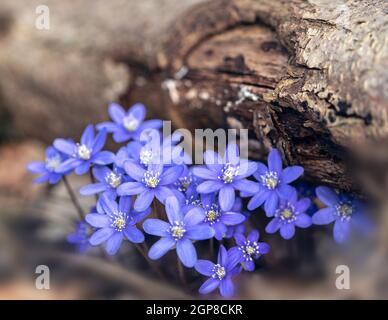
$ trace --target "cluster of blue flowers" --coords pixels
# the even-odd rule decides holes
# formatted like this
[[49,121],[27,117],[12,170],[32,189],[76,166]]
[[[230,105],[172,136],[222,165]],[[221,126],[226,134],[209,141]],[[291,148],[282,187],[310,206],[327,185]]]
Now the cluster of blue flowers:
[[[91,246],[98,246],[104,243],[106,252],[110,255],[116,254],[125,240],[137,244],[145,242],[145,234],[160,237],[147,252],[151,260],[159,259],[171,250],[175,250],[181,263],[188,268],[193,268],[208,278],[199,289],[200,294],[208,294],[218,288],[222,296],[231,297],[235,291],[232,278],[244,270],[250,272],[255,270],[255,260],[268,253],[270,249],[266,242],[259,242],[259,232],[254,229],[248,230],[247,220],[260,206],[270,219],[264,230],[270,234],[279,231],[281,238],[288,240],[295,236],[296,228],[307,228],[314,224],[319,225],[334,223],[333,235],[336,242],[343,243],[349,239],[351,227],[365,231],[368,224],[365,214],[365,206],[358,200],[347,194],[339,194],[324,185],[313,189],[302,182],[295,186],[291,185],[303,175],[304,169],[299,166],[283,167],[281,155],[277,149],[272,149],[268,157],[268,165],[240,158],[238,145],[231,143],[227,146],[223,156],[214,151],[207,150],[204,154],[204,165],[191,165],[191,160],[177,144],[181,136],[176,135],[156,140],[158,144],[155,149],[155,139],[150,139],[152,135],[159,132],[162,125],[162,120],[145,120],[145,107],[140,104],[133,105],[127,112],[118,104],[111,104],[108,111],[112,121],[99,124],[94,128],[91,124],[86,128],[78,144],[69,139],[58,139],[47,149],[45,162],[34,162],[27,165],[30,171],[40,175],[34,182],[55,184],[74,171],[78,176],[91,172],[92,183],[81,187],[80,192],[83,196],[97,195],[95,207],[78,223],[74,234],[69,235],[68,241],[77,245],[80,252],[84,252]],[[235,245],[227,249],[220,243],[217,262],[198,259],[196,247],[199,241],[213,238],[217,240],[232,239]],[[113,140],[118,143],[128,142],[115,153],[103,150],[108,133],[112,134]],[[244,210],[244,198],[249,198]]]

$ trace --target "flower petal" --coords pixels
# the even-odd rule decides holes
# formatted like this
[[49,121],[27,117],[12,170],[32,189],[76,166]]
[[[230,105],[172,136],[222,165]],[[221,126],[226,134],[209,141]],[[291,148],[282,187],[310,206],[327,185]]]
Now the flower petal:
[[238,176],[240,179],[243,178],[249,177],[250,176],[257,171],[258,167],[258,165],[257,163],[252,161],[248,161],[244,160],[245,161],[240,161],[240,164]]
[[224,297],[229,297],[233,296],[234,292],[234,286],[230,278],[231,277],[225,277],[220,283],[220,294]]
[[301,213],[306,211],[310,206],[311,204],[311,200],[308,198],[303,198],[296,203],[295,208],[296,211]]
[[101,165],[105,165],[113,163],[115,159],[115,154],[109,151],[102,151],[97,153],[92,157],[92,161],[96,164]]
[[137,196],[137,197],[134,204],[134,209],[139,212],[142,211],[144,211],[150,207],[153,200],[155,194],[153,190],[145,190]]
[[334,226],[333,233],[334,239],[337,243],[342,244],[348,241],[350,234],[350,227],[349,222],[338,219],[335,223]]
[[126,114],[124,110],[121,106],[116,103],[111,103],[108,108],[108,112],[112,120],[118,124],[121,124]]
[[118,205],[115,199],[111,199],[107,194],[103,194],[100,199],[100,202],[103,209],[107,214],[111,216],[115,215],[118,211]]
[[76,149],[76,145],[74,143],[64,139],[55,139],[53,144],[56,149],[63,153],[67,155],[72,156],[74,155]]
[[223,245],[220,245],[217,260],[218,264],[220,264],[222,266],[226,266],[228,259],[228,255],[227,251]]
[[91,184],[81,187],[80,192],[80,194],[86,196],[96,194],[104,191],[107,189],[107,185],[103,183],[93,183],[95,184]]
[[333,208],[329,207],[330,208],[324,208],[317,211],[312,217],[312,222],[317,225],[325,225],[330,223],[334,221],[336,217],[335,218],[335,213]]
[[184,224],[189,226],[191,225],[195,225],[205,220],[205,214],[203,209],[196,207],[187,212],[184,217],[183,220]]
[[90,149],[93,145],[94,139],[94,128],[92,124],[91,124],[87,126],[82,135],[80,140],[81,144],[86,146]]
[[128,182],[121,184],[117,189],[117,194],[121,196],[126,195],[136,195],[144,192],[147,191],[146,187],[140,182]]
[[207,294],[213,291],[220,285],[220,281],[219,280],[214,278],[210,278],[203,283],[199,289],[199,293],[202,294]]
[[92,170],[93,175],[97,180],[101,182],[105,182],[106,180],[107,175],[109,175],[112,171],[106,166],[94,166]]
[[146,112],[144,104],[136,103],[128,110],[128,115],[130,115],[140,122],[141,122],[144,120]]
[[306,228],[312,225],[312,220],[310,216],[304,213],[302,213],[298,215],[296,221],[295,220],[295,225],[301,228]]
[[89,240],[89,243],[94,246],[98,245],[110,238],[115,232],[116,231],[112,228],[109,227],[100,229],[93,233]]
[[280,152],[275,148],[273,148],[269,154],[268,159],[268,167],[270,171],[273,171],[278,173],[278,175],[280,175],[282,171],[282,158]]
[[96,152],[100,151],[104,146],[106,141],[107,133],[106,129],[103,129],[99,131],[94,141],[93,146],[93,151]]
[[110,217],[104,214],[92,213],[86,215],[85,220],[92,226],[96,228],[102,228],[109,227],[110,223],[109,218]]
[[248,204],[247,208],[251,211],[259,207],[266,201],[270,194],[270,192],[264,189],[262,189],[255,195],[251,198]]
[[299,166],[292,166],[284,169],[280,176],[280,181],[281,179],[282,183],[287,184],[292,182],[299,178],[303,173],[304,171],[303,167]]
[[197,186],[197,192],[199,193],[203,193],[207,194],[208,193],[212,193],[217,191],[221,188],[222,188],[224,184],[219,181],[209,180],[211,181],[207,181],[203,182]]
[[123,234],[120,232],[116,232],[107,240],[106,247],[106,251],[109,255],[113,255],[116,254],[120,247],[123,239]]
[[195,265],[195,270],[201,274],[207,276],[212,276],[215,264],[208,260],[198,260],[196,264]]
[[177,198],[172,196],[173,197],[168,197],[165,202],[165,207],[167,216],[170,223],[172,224],[176,222],[179,222],[183,220],[183,214],[178,201]]
[[260,186],[258,183],[245,179],[240,179],[242,180],[237,180],[233,182],[233,187],[241,191],[253,194],[259,192],[260,190]]
[[148,253],[149,258],[153,260],[157,260],[165,254],[174,246],[176,242],[173,238],[169,237],[164,237],[166,238],[162,238],[155,243],[153,244]]
[[335,206],[339,201],[339,199],[337,195],[331,188],[323,186],[318,186],[315,191],[317,196],[322,202],[328,206]]
[[266,232],[272,234],[278,231],[281,225],[280,219],[276,218],[273,218],[268,224],[265,229]]
[[229,186],[224,186],[220,189],[219,196],[219,202],[220,206],[223,211],[227,211],[231,209],[232,208],[235,201],[235,192],[233,188],[234,187],[227,185]]
[[166,222],[159,219],[148,219],[144,221],[143,226],[144,231],[149,234],[157,236],[165,237],[169,235],[168,231],[171,225]]
[[249,234],[247,238],[249,241],[253,242],[257,242],[259,238],[259,231],[255,229],[253,229]]
[[155,195],[160,202],[164,204],[164,203],[167,198],[167,197],[174,196],[176,195],[174,193],[169,187],[165,186],[159,186],[159,187],[155,189]]
[[192,172],[193,174],[198,177],[207,180],[217,180],[218,178],[218,173],[212,170],[211,170],[204,166],[193,167]]
[[215,233],[214,229],[207,225],[194,225],[196,226],[191,226],[187,228],[187,230],[185,234],[186,237],[192,240],[204,240],[209,239],[213,237]]
[[226,148],[223,159],[224,161],[224,163],[230,163],[234,165],[236,165],[238,164],[240,160],[240,156],[239,149],[236,143],[229,143]]
[[[206,165],[210,165],[209,169],[215,168],[213,169],[219,168],[223,166],[223,163],[222,159],[217,152],[211,150],[207,150],[204,154],[204,160],[206,164]],[[220,167],[218,166],[219,164],[220,166]],[[214,165],[216,166],[211,166]]]
[[175,182],[181,175],[183,171],[184,167],[179,165],[175,166],[173,166],[165,170],[162,174],[160,180],[160,185],[167,185]]
[[294,224],[288,223],[290,224],[285,224],[280,227],[280,233],[283,238],[287,240],[292,238],[294,236],[295,232],[295,228]]
[[190,240],[185,238],[180,239],[182,240],[177,241],[176,246],[178,256],[183,265],[189,268],[193,267],[197,261],[197,254],[194,246]]
[[226,212],[224,213],[223,213],[220,219],[225,225],[230,226],[239,224],[245,221],[246,219],[246,217],[242,214],[231,212]]
[[27,165],[28,172],[29,171],[33,173],[39,173],[44,172],[46,171],[46,167],[44,162],[32,162]]
[[144,236],[142,232],[134,226],[129,225],[125,228],[124,233],[125,237],[130,241],[133,243],[142,243],[144,240]]
[[289,185],[281,183],[281,184],[278,185],[277,190],[278,195],[283,199],[293,202],[297,200],[297,192],[295,188]]
[[264,209],[266,213],[267,217],[272,217],[274,214],[278,206],[279,198],[276,192],[270,192],[270,193],[264,204]]

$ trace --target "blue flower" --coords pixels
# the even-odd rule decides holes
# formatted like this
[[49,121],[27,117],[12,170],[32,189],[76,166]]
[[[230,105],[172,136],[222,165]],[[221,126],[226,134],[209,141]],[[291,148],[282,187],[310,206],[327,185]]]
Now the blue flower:
[[105,213],[91,213],[86,216],[86,221],[92,226],[98,229],[90,238],[89,241],[91,245],[96,246],[106,241],[106,252],[110,255],[116,254],[120,247],[124,237],[133,243],[140,243],[144,241],[144,236],[142,232],[136,228],[136,224],[143,220],[150,212],[150,210],[140,212],[132,211],[131,208],[131,197],[121,197],[119,200],[119,204],[105,195],[102,195],[101,202],[102,207]]
[[138,195],[135,201],[134,206],[135,210],[142,211],[150,207],[151,204],[155,197],[162,203],[163,203],[168,196],[173,196],[170,185],[174,183],[181,174],[183,170],[183,166],[173,166],[165,169],[162,164],[150,164],[146,170],[140,166],[130,161],[126,161],[124,166],[126,173],[136,181],[134,182],[127,182],[118,187],[117,191],[118,195]]
[[327,187],[321,186],[316,188],[316,194],[320,201],[328,207],[321,209],[314,214],[312,218],[312,223],[319,225],[324,225],[335,222],[333,232],[334,240],[338,243],[344,243],[348,241],[351,231],[351,226],[363,233],[369,233],[373,227],[371,222],[367,217],[365,213],[365,205],[360,201],[347,194],[342,194],[338,195],[331,189]]
[[197,188],[197,192],[205,194],[219,192],[219,204],[224,211],[230,210],[235,202],[235,189],[242,191],[247,191],[254,192],[258,191],[257,184],[244,178],[249,176],[257,170],[257,164],[253,162],[245,160],[240,160],[239,155],[239,150],[236,144],[229,144],[226,149],[223,157],[221,158],[216,152],[208,150],[204,154],[204,159],[207,166],[198,166],[193,168],[193,174],[205,180]]
[[31,172],[36,174],[40,174],[42,175],[34,180],[35,183],[41,183],[48,182],[51,184],[56,184],[60,180],[62,176],[69,172],[57,173],[56,170],[61,164],[61,163],[67,159],[66,155],[63,154],[51,146],[46,149],[46,157],[45,162],[32,162],[28,164],[27,169]]
[[263,255],[269,253],[269,245],[264,242],[258,242],[259,236],[259,232],[256,230],[252,230],[246,239],[243,234],[236,234],[235,238],[237,246],[230,249],[230,255],[235,259],[239,260],[247,271],[254,271],[255,267],[254,259],[257,259]]
[[150,163],[162,163],[165,165],[190,164],[192,159],[186,154],[181,146],[176,146],[182,136],[179,134],[174,134],[171,136],[165,137],[162,139],[159,132],[151,134],[152,138],[144,144],[138,141],[132,141],[128,143],[126,147],[122,147],[117,154],[115,164],[123,169],[125,161],[130,160],[145,168],[147,168]]
[[304,170],[301,166],[293,166],[282,169],[282,160],[279,151],[276,149],[272,149],[268,158],[268,167],[262,163],[258,163],[258,169],[254,176],[259,181],[260,191],[252,197],[248,204],[248,209],[252,211],[260,206],[264,203],[264,209],[268,217],[272,217],[278,207],[278,203],[280,198],[286,199],[296,192],[295,188],[288,185],[290,183],[299,178],[303,174]]
[[292,238],[295,233],[295,226],[302,228],[306,228],[311,226],[312,222],[311,217],[305,213],[311,204],[311,200],[307,198],[303,198],[299,200],[296,193],[293,193],[288,200],[280,199],[278,207],[275,211],[274,217],[268,224],[265,229],[267,233],[276,233],[280,228],[280,233],[283,238],[287,240]]
[[203,283],[198,292],[202,294],[207,294],[213,291],[217,288],[219,288],[220,294],[224,297],[229,297],[233,296],[235,290],[234,285],[232,281],[232,277],[240,273],[242,268],[238,264],[240,261],[230,255],[230,250],[228,253],[223,245],[220,245],[217,262],[217,265],[208,260],[200,260],[196,263],[195,268],[200,274],[211,277]]
[[113,134],[113,140],[118,143],[124,142],[130,140],[130,139],[139,140],[144,130],[151,129],[160,129],[162,126],[162,120],[152,120],[144,121],[145,116],[146,112],[144,105],[140,104],[136,104],[131,107],[127,112],[119,105],[115,103],[110,103],[108,110],[109,114],[113,122],[104,122],[97,125],[97,129],[100,130],[105,129],[109,132]]
[[222,240],[222,238],[226,236],[228,226],[234,226],[240,224],[245,221],[246,217],[242,214],[237,212],[227,211],[222,210],[215,199],[215,194],[205,194],[207,195],[202,195],[201,200],[200,215],[201,213],[203,223],[208,225],[214,229],[215,233],[214,237],[218,240]]
[[160,258],[175,246],[180,261],[187,267],[193,267],[197,261],[197,254],[192,241],[209,239],[214,236],[214,230],[210,227],[205,225],[201,225],[202,217],[197,208],[191,210],[184,215],[181,207],[178,201],[175,197],[169,197],[166,199],[165,206],[169,223],[158,219],[148,219],[143,224],[144,231],[149,234],[162,237],[150,249],[148,254],[151,259],[155,260]]
[[84,186],[80,189],[80,193],[85,196],[101,193],[107,194],[111,199],[115,199],[117,196],[117,189],[121,184],[130,180],[130,178],[120,169],[115,167],[112,171],[108,166],[97,166],[92,169],[93,176],[97,179],[98,182]]
[[82,135],[80,143],[76,144],[71,141],[63,139],[56,139],[54,142],[54,147],[58,150],[70,157],[60,165],[56,170],[56,172],[61,173],[75,169],[75,173],[79,175],[85,174],[89,169],[92,164],[105,165],[112,163],[115,157],[113,153],[108,151],[101,151],[104,146],[106,139],[106,131],[102,129],[95,138],[94,134],[94,130],[92,125],[88,125]]
[[77,246],[77,250],[80,254],[84,253],[90,248],[89,239],[91,228],[86,222],[82,221],[78,223],[77,224],[76,229],[74,233],[67,236],[67,242],[71,244],[73,244]]

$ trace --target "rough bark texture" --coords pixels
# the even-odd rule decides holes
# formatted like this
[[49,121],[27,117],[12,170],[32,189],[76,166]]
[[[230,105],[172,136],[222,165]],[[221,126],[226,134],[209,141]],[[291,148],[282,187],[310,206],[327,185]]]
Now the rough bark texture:
[[350,174],[346,170],[346,151],[376,141],[381,144],[387,140],[388,128],[388,46],[386,40],[388,3],[383,0],[353,1],[312,0],[306,1],[267,0],[159,1],[111,1],[108,7],[105,1],[47,1],[51,14],[51,30],[42,32],[34,28],[35,7],[40,1],[29,1],[30,5],[4,0],[0,6],[2,33],[0,52],[2,107],[11,118],[14,127],[23,133],[49,142],[55,136],[76,136],[88,121],[99,121],[106,116],[106,103],[120,99],[125,105],[140,100],[148,105],[152,115],[173,120],[177,127],[198,128],[234,127],[251,129],[251,149],[258,158],[272,146],[280,147],[287,162],[305,165],[307,177],[348,190],[357,189]]

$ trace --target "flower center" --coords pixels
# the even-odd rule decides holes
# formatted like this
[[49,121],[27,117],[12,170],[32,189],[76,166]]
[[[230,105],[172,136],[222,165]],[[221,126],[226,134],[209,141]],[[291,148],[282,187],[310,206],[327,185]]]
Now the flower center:
[[146,186],[150,188],[156,188],[158,184],[160,181],[159,174],[151,171],[147,171],[144,175],[144,176],[143,180]]
[[350,220],[353,213],[353,206],[349,203],[341,203],[336,206],[336,212],[339,217],[343,220],[349,221]]
[[247,261],[253,261],[252,256],[256,256],[259,255],[259,246],[257,242],[252,242],[248,240],[247,240],[244,245],[240,246],[239,249],[240,250],[241,250],[243,254],[243,258]]
[[238,175],[239,169],[238,167],[235,167],[228,163],[229,164],[226,164],[222,170],[222,179],[224,182],[225,183],[231,183],[236,175]]
[[170,226],[170,233],[175,240],[177,240],[181,239],[184,235],[186,231],[182,222],[175,222],[175,224]]
[[123,231],[121,230],[125,229],[127,223],[126,216],[124,213],[120,212],[118,213],[117,213],[113,219],[112,224],[111,224],[113,228],[114,228],[118,231]]
[[140,153],[140,161],[143,165],[147,166],[151,163],[153,155],[152,154],[152,150],[142,149]]
[[83,144],[79,145],[78,144],[77,150],[78,156],[83,160],[89,160],[91,156],[91,151],[88,147]]
[[60,155],[55,155],[55,156],[48,158],[46,158],[46,168],[50,171],[55,171],[55,170],[61,163],[61,159]]
[[276,188],[278,186],[279,182],[278,174],[276,172],[272,171],[269,171],[260,177],[263,185],[266,187],[268,188],[266,189],[272,190]]
[[176,185],[177,185],[178,190],[182,192],[186,192],[192,182],[192,178],[188,176],[186,176],[182,178],[179,178]]
[[295,221],[296,219],[295,208],[289,203],[288,202],[286,206],[281,206],[277,211],[275,214],[276,217],[280,218],[282,222],[287,223],[291,223]]
[[226,272],[224,266],[223,268],[220,264],[216,264],[213,269],[213,273],[214,272],[212,276],[214,278],[219,278],[217,279],[221,280],[226,276]]
[[211,224],[211,225],[218,221],[218,220],[221,215],[221,214],[218,209],[218,206],[215,204],[213,204],[210,206],[207,205],[205,208],[205,222],[207,222]]
[[134,116],[130,115],[129,115],[123,118],[123,125],[125,129],[132,132],[136,130],[139,126],[140,122]]
[[111,172],[107,175],[106,180],[106,181],[112,188],[116,188],[120,185],[122,180],[122,176],[118,174],[116,174],[112,172]]

